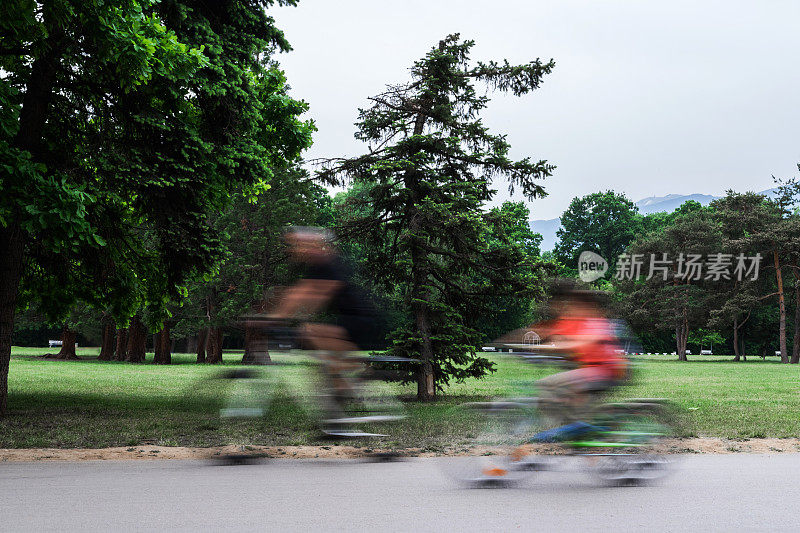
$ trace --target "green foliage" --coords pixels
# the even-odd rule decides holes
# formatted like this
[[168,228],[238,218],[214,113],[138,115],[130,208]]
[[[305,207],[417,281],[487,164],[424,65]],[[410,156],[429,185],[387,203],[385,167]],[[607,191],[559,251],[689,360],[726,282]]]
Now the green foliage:
[[[705,257],[720,250],[722,238],[719,226],[712,217],[709,209],[694,210],[690,209],[677,215],[669,225],[634,242],[628,250],[630,254],[641,254],[644,260],[640,279],[620,280],[618,286],[626,298],[623,303],[622,312],[636,327],[675,332],[678,355],[684,357],[688,335],[691,329],[705,325],[712,305],[711,294],[705,289],[714,282],[703,279],[695,280],[688,276],[680,277],[681,258],[689,254],[698,254]],[[659,270],[648,279],[651,258],[668,261],[667,280]]]
[[223,251],[207,213],[223,208],[234,189],[250,194],[267,189],[275,171],[284,167],[309,145],[313,124],[299,118],[308,106],[288,96],[285,77],[270,56],[290,47],[265,10],[277,2],[210,4],[174,1],[78,2],[64,0],[53,2],[12,2],[0,11],[0,32],[5,50],[0,56],[0,169],[3,173],[0,222],[16,221],[27,236],[23,303],[40,300],[49,317],[64,315],[73,301],[83,300],[111,310],[122,322],[144,303],[163,311],[154,313],[156,323],[169,301],[180,297],[184,283],[209,269]]
[[[724,342],[738,354],[772,355],[777,348],[784,354],[783,360],[788,362],[789,340],[799,337],[785,326],[789,321],[787,309],[792,301],[797,310],[800,278],[800,219],[797,214],[799,185],[796,180],[780,181],[777,197],[771,200],[759,194],[730,192],[705,208],[696,202],[687,202],[673,212],[645,216],[642,223],[647,233],[633,242],[627,252],[644,254],[643,276],[647,274],[650,253],[655,253],[659,260],[664,252],[672,261],[666,282],[659,274],[650,280],[625,281],[614,283],[620,310],[642,334],[645,345],[663,351],[665,334],[674,334],[679,355],[688,343],[710,342],[712,336],[715,343]],[[686,280],[675,278],[676,262],[681,254],[728,254],[732,258],[730,278]],[[761,255],[757,279],[753,273],[741,277],[733,271],[741,254],[747,259]],[[800,343],[796,343],[791,355],[797,354]],[[793,322],[798,323],[800,315],[796,310]]]
[[718,332],[702,328],[698,329],[690,332],[688,336],[688,343],[696,345],[700,347],[700,349],[709,349],[711,345],[724,343],[724,339]]
[[[195,2],[191,0],[52,0],[44,1],[14,0],[0,4],[0,244],[0,286],[4,295],[0,305],[0,417],[5,409],[6,382],[14,306],[35,303],[52,320],[65,317],[73,302],[82,301],[109,312],[122,322],[147,304],[152,327],[169,316],[169,303],[185,294],[186,283],[208,271],[221,256],[222,248],[208,214],[223,209],[233,191],[265,191],[275,172],[295,160],[309,144],[314,125],[299,118],[307,104],[289,97],[285,78],[272,59],[275,52],[289,50],[288,43],[266,10],[274,5],[295,5],[293,0],[256,0],[249,2]],[[22,255],[25,267],[16,267]]]
[[[484,315],[472,316],[471,324],[481,335],[483,341],[490,341],[505,333],[525,326],[535,321],[534,300],[528,291],[515,294],[487,295]],[[513,245],[521,249],[527,261],[519,265],[522,270],[532,264],[539,264],[551,275],[558,269],[554,262],[540,259],[541,235],[532,231],[529,224],[529,209],[521,202],[504,202],[501,207],[492,209],[490,214],[499,218],[503,233]],[[490,248],[507,246],[502,239],[490,231],[485,237]],[[526,272],[517,272],[517,276],[525,276]]]

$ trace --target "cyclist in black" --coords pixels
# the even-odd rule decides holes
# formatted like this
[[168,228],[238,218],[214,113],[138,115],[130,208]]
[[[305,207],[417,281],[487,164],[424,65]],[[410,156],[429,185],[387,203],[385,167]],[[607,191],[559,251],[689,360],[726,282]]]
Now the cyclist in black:
[[300,329],[301,338],[304,344],[317,351],[323,365],[323,372],[329,384],[334,402],[330,407],[329,417],[335,417],[343,401],[353,396],[355,383],[351,375],[364,370],[362,363],[348,357],[349,353],[358,350],[374,326],[376,313],[375,307],[353,282],[353,272],[342,260],[329,231],[319,228],[296,227],[288,229],[285,236],[291,261],[305,268],[304,276],[300,281],[284,290],[278,303],[268,317],[277,319],[298,318],[304,322]]
[[[270,314],[271,318],[305,318],[310,320],[302,326],[302,339],[314,349],[346,352],[358,350],[372,327],[376,309],[352,281],[353,272],[342,260],[332,241],[331,233],[319,228],[298,227],[289,229],[285,236],[291,260],[305,268],[304,276],[298,283],[284,291],[278,304]],[[311,316],[326,315],[331,319],[327,322],[310,322]]]

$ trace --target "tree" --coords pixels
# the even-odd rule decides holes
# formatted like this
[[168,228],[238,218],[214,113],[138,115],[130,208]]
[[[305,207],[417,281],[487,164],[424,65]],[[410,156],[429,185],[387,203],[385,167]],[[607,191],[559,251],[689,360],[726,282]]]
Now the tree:
[[712,348],[714,343],[718,345],[723,343],[724,339],[719,332],[704,328],[700,328],[690,332],[687,342],[698,346],[698,353],[706,347]]
[[[487,312],[481,315],[472,315],[470,323],[481,335],[483,340],[493,340],[505,333],[518,329],[534,322],[533,300],[530,294],[524,292],[519,294],[488,296],[486,304]],[[555,273],[556,265],[551,262],[540,261],[542,236],[532,231],[529,224],[530,210],[521,202],[507,202],[498,207],[492,209],[492,213],[500,218],[502,226],[502,235],[496,236],[491,231],[484,236],[490,248],[494,246],[505,246],[502,240],[503,234],[514,245],[521,249],[527,260],[519,266],[524,269],[531,263],[541,262],[551,276]]]
[[106,361],[111,361],[114,357],[115,326],[113,318],[110,314],[105,312],[102,314],[101,323],[102,330],[101,337],[101,349],[97,360]]
[[[8,365],[16,304],[43,301],[52,317],[63,316],[72,303],[80,299],[125,320],[144,304],[158,307],[179,297],[187,280],[207,270],[219,257],[219,242],[208,223],[207,213],[224,205],[231,189],[240,186],[266,188],[274,169],[293,160],[308,143],[312,126],[298,119],[307,106],[288,97],[285,79],[271,59],[273,52],[289,50],[289,45],[266,12],[273,0],[220,3],[126,1],[112,7],[99,0],[55,0],[44,2],[20,0],[2,3],[0,14],[0,168],[3,177],[0,198],[0,417],[6,412]],[[279,0],[279,5],[295,5],[293,0]]]
[[171,349],[170,326],[166,323],[162,329],[154,335],[154,355],[153,364],[171,364]]
[[778,304],[778,333],[781,362],[786,363],[790,361],[787,348],[786,319],[786,296],[784,271],[797,265],[798,250],[800,250],[800,218],[792,212],[800,197],[800,186],[791,180],[784,184],[779,183],[777,199],[769,199],[759,195],[742,195],[737,199],[739,208],[732,216],[731,224],[744,227],[749,220],[747,231],[740,231],[740,237],[731,241],[731,247],[742,250],[755,250],[763,256],[767,267],[773,269],[775,278],[774,291],[763,296],[766,297],[775,296]]
[[[713,211],[713,217],[719,224],[723,239],[721,251],[728,253],[733,257],[743,253],[750,258],[764,251],[759,246],[753,247],[746,237],[762,232],[765,222],[770,217],[765,218],[765,196],[752,193],[738,193],[729,190],[723,198],[713,201],[710,206]],[[754,312],[763,302],[771,287],[766,276],[759,276],[757,280],[747,279],[740,280],[733,276],[730,280],[719,280],[709,289],[717,292],[717,304],[711,313],[710,324],[718,327],[731,326],[734,361],[747,360],[741,333],[750,322]]]
[[116,332],[115,345],[113,360],[120,361],[125,361],[127,358],[127,328],[117,328]]
[[[536,265],[521,270],[525,255],[504,233],[500,216],[483,210],[484,203],[493,198],[492,179],[504,176],[530,200],[544,194],[537,180],[550,175],[554,167],[543,161],[508,159],[509,145],[504,136],[491,134],[478,117],[490,99],[477,93],[475,83],[519,96],[538,88],[544,76],[550,73],[555,63],[536,60],[524,65],[491,62],[470,64],[469,57],[473,43],[451,34],[411,67],[411,82],[389,86],[385,92],[371,98],[372,107],[360,110],[356,138],[370,144],[370,152],[357,158],[328,160],[318,176],[335,183],[348,178],[368,186],[359,203],[369,214],[348,220],[342,232],[349,239],[358,238],[364,242],[372,276],[388,290],[399,289],[410,320],[393,333],[389,353],[417,358],[421,361],[415,374],[418,399],[429,400],[451,380],[483,376],[493,368],[490,362],[474,353],[479,336],[464,318],[484,311],[486,295],[531,291],[538,281]],[[483,237],[493,231],[501,244],[491,248]]]
[[[686,346],[692,329],[705,326],[713,304],[712,293],[707,290],[707,285],[713,282],[705,280],[705,273],[696,274],[689,266],[690,253],[702,258],[719,251],[722,239],[718,224],[712,219],[710,210],[705,208],[697,209],[691,208],[679,213],[668,226],[638,239],[630,245],[627,263],[618,262],[617,269],[630,268],[638,257],[643,263],[642,279],[635,275],[632,279],[622,279],[618,284],[619,291],[626,295],[622,304],[623,314],[629,317],[632,323],[640,328],[674,331],[678,360],[686,362]],[[664,266],[665,270],[655,270],[650,276],[650,265]]]
[[81,303],[79,303],[71,307],[66,315],[57,321],[50,321],[47,316],[38,305],[28,307],[15,318],[15,330],[26,329],[40,330],[44,326],[60,329],[61,346],[58,352],[45,354],[41,357],[60,360],[77,360],[76,345],[79,341],[85,344],[97,343],[102,335],[102,330],[99,326],[102,314],[91,307]]
[[556,257],[569,268],[576,269],[580,253],[587,250],[598,253],[607,261],[612,272],[616,263],[616,259],[635,238],[641,234],[642,225],[637,206],[623,194],[618,194],[613,191],[604,191],[590,194],[580,198],[574,198],[565,212],[561,216],[561,226],[556,233],[558,240],[554,250]]
[[136,314],[131,318],[127,333],[127,338],[126,361],[133,363],[142,363],[145,361],[147,340],[147,330],[140,314]]
[[[787,180],[781,180],[775,179],[777,185],[777,195],[773,202],[780,215],[780,222],[773,238],[782,239],[773,249],[773,255],[775,263],[780,315],[779,330],[779,338],[782,362],[789,362],[793,364],[800,362],[800,341],[797,336],[800,332],[800,282],[800,212],[800,183],[795,177]],[[791,360],[788,356],[786,328],[786,317],[784,287],[777,248],[780,248],[784,266],[788,267],[791,271],[794,279],[795,306],[795,321],[793,350]]]

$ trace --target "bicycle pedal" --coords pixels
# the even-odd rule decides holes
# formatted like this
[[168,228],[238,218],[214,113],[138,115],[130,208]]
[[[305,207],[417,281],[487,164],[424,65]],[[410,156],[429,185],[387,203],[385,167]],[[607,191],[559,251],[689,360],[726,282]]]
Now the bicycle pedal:
[[492,477],[503,477],[508,474],[508,470],[498,467],[487,467],[482,470],[482,472],[485,476]]

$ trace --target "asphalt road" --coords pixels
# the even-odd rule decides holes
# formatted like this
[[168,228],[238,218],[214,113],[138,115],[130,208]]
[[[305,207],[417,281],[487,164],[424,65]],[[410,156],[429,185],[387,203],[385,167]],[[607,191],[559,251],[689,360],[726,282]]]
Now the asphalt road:
[[634,487],[603,487],[577,469],[536,474],[519,487],[498,489],[460,489],[442,473],[441,461],[464,461],[460,458],[417,459],[395,463],[370,463],[353,461],[274,460],[256,465],[215,466],[195,461],[172,461],[0,463],[0,531],[221,531],[296,531],[301,530],[382,531],[800,531],[799,488],[800,454],[694,456],[682,457],[677,472],[654,485]]

